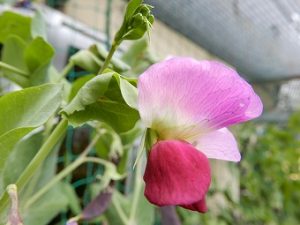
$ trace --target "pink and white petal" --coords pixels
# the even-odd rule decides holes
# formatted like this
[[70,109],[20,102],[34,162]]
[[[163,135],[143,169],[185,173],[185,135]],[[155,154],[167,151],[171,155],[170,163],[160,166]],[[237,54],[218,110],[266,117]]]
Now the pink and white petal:
[[152,203],[159,206],[172,205],[189,205],[194,203],[203,199],[208,190],[211,180],[210,166],[207,157],[201,152],[196,149],[190,143],[174,140],[169,140],[165,141],[159,141],[153,146],[149,154],[144,176],[145,186],[145,197]]
[[223,129],[216,130],[202,136],[198,140],[196,146],[196,148],[202,152],[209,158],[224,160],[237,162],[241,160],[241,156],[238,147],[237,143],[232,133],[226,128],[221,128]]
[[138,88],[138,103],[140,115],[146,126],[155,129],[165,139],[169,138],[190,140],[190,137],[196,136],[200,133],[203,133],[252,119],[260,115],[263,107],[260,99],[255,93],[250,85],[237,74],[235,70],[221,63],[213,61],[198,61],[191,58],[179,57],[175,57],[153,65],[148,69],[139,77]]

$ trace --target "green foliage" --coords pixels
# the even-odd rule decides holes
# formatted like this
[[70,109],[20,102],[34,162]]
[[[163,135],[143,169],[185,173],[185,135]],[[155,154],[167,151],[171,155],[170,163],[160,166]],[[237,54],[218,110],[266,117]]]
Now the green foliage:
[[[86,122],[95,120],[107,123],[118,132],[124,132],[129,130],[134,127],[135,124],[139,118],[138,112],[128,105],[133,105],[136,100],[136,91],[132,85],[128,83],[128,81],[115,72],[109,71],[101,75],[94,77],[83,85],[70,103],[62,111],[64,114],[73,125],[80,125]],[[120,85],[122,81],[124,85]]]
[[300,221],[300,212],[298,209],[300,194],[298,190],[300,190],[300,138],[300,120],[299,113],[296,113],[289,119],[288,124],[280,126],[276,125],[265,125],[258,128],[257,132],[259,132],[257,137],[253,136],[255,130],[250,128],[244,130],[240,137],[243,144],[243,160],[241,164],[241,212],[243,216],[243,224],[296,224],[296,221]]
[[59,107],[61,99],[61,93],[62,89],[61,85],[49,84],[45,85],[29,88],[8,94],[0,98],[0,144],[1,148],[0,169],[0,173],[2,170],[5,162],[14,145],[24,136],[34,129],[40,126],[48,120]]
[[49,81],[49,69],[52,58],[54,55],[54,50],[45,40],[40,37],[35,38],[29,43],[25,43],[20,37],[16,36],[9,36],[4,43],[3,51],[2,56],[2,61],[8,64],[18,68],[25,72],[27,75],[22,77],[18,74],[11,72],[6,72],[4,75],[21,86],[26,87],[45,83]]
[[26,41],[26,42],[31,40],[31,18],[10,11],[6,11],[0,15],[0,43],[4,43],[7,38],[12,35],[15,35]]
[[41,133],[39,132],[21,140],[20,142],[15,145],[10,154],[9,157],[5,163],[4,170],[3,169],[2,179],[0,183],[2,184],[2,190],[0,189],[2,191],[4,191],[4,187],[9,186],[7,185],[15,183],[18,178],[29,163],[39,149],[42,143],[43,137]]
[[[141,130],[137,108],[137,96],[136,79],[127,77],[136,77],[137,71],[135,67],[146,61],[140,69],[145,68],[153,62],[144,59],[147,54],[147,42],[143,44],[127,55],[128,63],[112,56],[118,45],[125,39],[130,40],[138,39],[148,32],[153,22],[152,8],[141,1],[132,0],[127,8],[120,34],[122,39],[114,38],[117,43],[108,53],[102,46],[95,44],[73,55],[65,69],[59,74],[53,66],[51,61],[55,53],[53,48],[46,40],[46,24],[40,11],[36,11],[34,17],[26,17],[13,12],[5,12],[0,15],[0,41],[2,45],[0,66],[1,74],[11,82],[17,83],[22,90],[4,94],[0,99],[0,147],[1,151],[0,166],[0,225],[6,220],[8,199],[4,192],[5,186],[11,183],[16,183],[19,190],[20,202],[19,209],[25,225],[46,225],[59,213],[67,211],[74,216],[82,211],[82,203],[86,202],[86,196],[76,193],[68,179],[61,181],[64,177],[57,179],[57,164],[59,148],[63,155],[64,150],[58,142],[62,139],[68,122],[74,125],[90,124],[93,139],[100,133],[101,137],[94,146],[90,144],[95,150],[96,156],[92,155],[69,159],[64,155],[64,169],[71,168],[69,163],[75,167],[88,162],[88,167],[93,166],[92,171],[100,168],[100,172],[92,185],[97,185],[98,192],[114,186],[114,201],[121,206],[125,213],[126,220],[125,224],[139,224],[150,225],[154,223],[154,207],[146,201],[143,195],[143,188],[140,173],[133,172],[132,168],[134,160],[135,142],[141,135]],[[64,78],[75,65],[91,74],[78,79],[72,84]],[[116,220],[124,222],[114,204],[98,221],[103,219]],[[62,112],[65,119],[60,120],[58,110],[63,103],[64,107]],[[126,189],[127,193],[121,192],[116,189]],[[125,174],[129,174],[129,178],[124,182]],[[43,194],[37,195],[42,189],[46,190]],[[82,142],[82,137],[78,137],[77,142]],[[95,77],[100,69],[102,73]],[[69,177],[72,171],[68,170]],[[96,168],[96,163],[101,166]],[[86,191],[90,188],[85,186]]]

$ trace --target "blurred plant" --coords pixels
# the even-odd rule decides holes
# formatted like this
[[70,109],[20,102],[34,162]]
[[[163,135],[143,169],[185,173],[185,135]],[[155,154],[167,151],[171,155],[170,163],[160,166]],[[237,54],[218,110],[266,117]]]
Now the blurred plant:
[[216,213],[208,213],[200,217],[199,215],[187,213],[183,210],[179,211],[184,225],[195,225],[199,224],[218,225],[229,225],[233,224],[254,225],[282,225],[298,224],[300,220],[300,213],[298,209],[300,194],[300,121],[299,112],[295,112],[285,124],[249,123],[241,126],[235,127],[234,132],[238,134],[239,141],[242,152],[242,159],[240,163],[240,201],[236,202],[227,191],[211,190],[208,198],[222,194],[226,201],[226,208],[223,208]]

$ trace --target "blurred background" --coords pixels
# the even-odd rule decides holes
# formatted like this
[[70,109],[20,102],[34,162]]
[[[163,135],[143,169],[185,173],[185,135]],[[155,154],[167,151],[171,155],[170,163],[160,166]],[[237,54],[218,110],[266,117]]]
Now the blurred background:
[[[137,75],[154,62],[173,55],[188,56],[200,59],[220,60],[233,67],[247,80],[252,84],[264,102],[264,114],[258,120],[231,128],[238,138],[243,160],[238,164],[212,161],[214,177],[213,184],[208,197],[209,213],[203,215],[177,208],[179,217],[184,225],[227,225],[231,224],[254,225],[300,225],[300,116],[299,112],[300,102],[300,0],[144,0],[148,4],[153,5],[156,18],[148,43],[146,39],[139,41],[133,48],[129,42],[123,44],[117,55],[124,58],[134,66],[134,73]],[[105,48],[109,48],[110,41],[122,22],[124,10],[127,2],[122,0],[50,0],[30,2],[31,1],[1,1],[0,12],[8,8],[7,4],[18,6],[15,10],[32,16],[32,4],[39,4],[47,23],[47,31],[49,42],[56,48],[55,67],[60,71],[66,64],[68,59],[79,50],[87,48],[95,42],[101,43]],[[73,188],[79,192],[85,192],[83,205],[91,198],[90,193],[83,190],[96,178],[95,169],[87,168],[81,178],[73,183]],[[63,153],[72,157],[80,147],[71,143],[85,131],[70,128]],[[74,69],[67,77],[71,81],[86,75],[80,68]],[[55,219],[55,223],[64,224],[68,215],[68,210]],[[158,218],[153,224],[162,224]]]

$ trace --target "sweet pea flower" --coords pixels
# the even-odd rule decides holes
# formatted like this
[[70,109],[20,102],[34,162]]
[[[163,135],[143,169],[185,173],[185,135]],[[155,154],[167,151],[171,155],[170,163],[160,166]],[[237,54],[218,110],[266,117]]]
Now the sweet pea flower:
[[138,82],[138,106],[141,119],[145,126],[157,134],[157,142],[153,144],[149,151],[147,163],[144,175],[145,187],[145,196],[152,203],[158,206],[177,205],[197,212],[206,212],[205,196],[210,186],[211,176],[209,158],[238,162],[241,158],[235,138],[226,127],[258,117],[262,112],[263,107],[260,99],[255,93],[250,85],[231,68],[221,63],[214,61],[198,61],[191,58],[175,57],[153,65],[140,76]]

